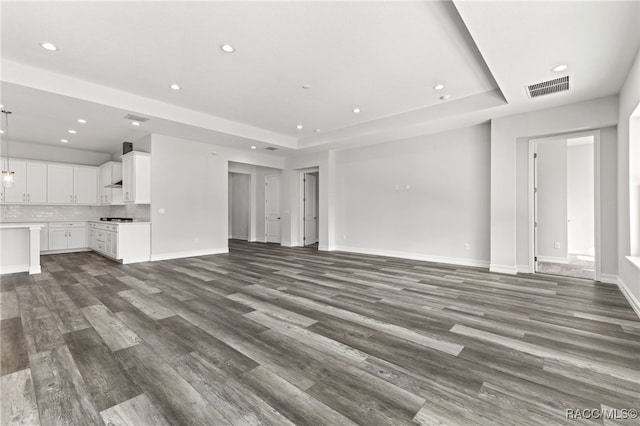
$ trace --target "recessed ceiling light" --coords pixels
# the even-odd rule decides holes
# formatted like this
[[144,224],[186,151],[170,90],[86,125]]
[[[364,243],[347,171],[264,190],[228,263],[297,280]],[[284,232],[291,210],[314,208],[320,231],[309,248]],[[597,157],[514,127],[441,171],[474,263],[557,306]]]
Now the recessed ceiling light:
[[441,98],[439,99],[443,100],[447,100],[451,97],[448,95],[444,95],[439,97]]
[[553,72],[561,72],[567,69],[568,67],[568,66],[564,64],[560,64],[552,69]]
[[141,123],[137,121],[133,121],[130,123],[134,126],[140,126],[141,124]]
[[359,108],[355,108],[352,110],[354,114],[359,114],[361,110]]
[[3,107],[5,106],[0,104],[0,108],[5,108]]
[[61,139],[60,142],[63,143],[68,143],[68,140],[66,139]]
[[0,134],[4,134],[4,131],[2,130],[0,130]]
[[314,132],[317,133],[321,132],[321,129],[317,128],[319,129],[315,129]]
[[232,46],[228,44],[224,44],[220,46],[221,50],[222,50],[227,53],[233,53],[235,50],[236,49]]
[[252,151],[253,150],[257,149],[257,147],[255,146],[251,146]]
[[86,120],[82,119],[77,119],[77,122],[81,124],[86,124],[87,122]]
[[301,88],[307,90],[311,88],[311,85],[309,84],[304,84],[300,87],[303,87]]
[[304,127],[300,124],[299,124],[295,127],[299,130],[300,130]]
[[181,90],[181,88],[178,84],[174,83],[169,86],[172,90],[176,91]]
[[76,130],[70,129],[69,128],[68,133],[72,134],[76,134],[77,132]]
[[57,51],[58,49],[53,43],[47,42],[43,42],[39,44],[41,45],[40,46],[45,49],[51,51]]
[[435,90],[442,90],[446,87],[442,84],[437,84],[432,88]]

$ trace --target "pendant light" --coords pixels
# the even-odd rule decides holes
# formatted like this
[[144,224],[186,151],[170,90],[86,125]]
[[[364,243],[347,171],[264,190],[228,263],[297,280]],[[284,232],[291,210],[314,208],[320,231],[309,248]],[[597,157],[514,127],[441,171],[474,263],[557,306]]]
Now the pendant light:
[[5,110],[2,110],[2,114],[4,114],[5,121],[4,132],[6,143],[6,170],[2,170],[2,183],[4,187],[9,187],[13,184],[14,176],[15,172],[11,170],[10,166],[9,149],[9,131],[8,116],[13,112]]

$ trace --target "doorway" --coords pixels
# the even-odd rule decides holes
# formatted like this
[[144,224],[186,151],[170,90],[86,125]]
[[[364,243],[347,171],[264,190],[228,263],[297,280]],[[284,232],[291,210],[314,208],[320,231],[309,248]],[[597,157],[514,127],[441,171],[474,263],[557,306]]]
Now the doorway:
[[596,245],[596,171],[595,138],[593,134],[554,137],[532,141],[533,157],[533,186],[534,272],[578,278],[597,279]]
[[228,191],[229,197],[228,206],[229,210],[228,219],[228,234],[229,239],[249,240],[251,215],[251,176],[247,174],[235,173],[230,172],[228,175]]
[[281,226],[280,203],[280,175],[265,176],[265,235],[267,243],[281,243]]
[[305,247],[310,246],[318,245],[319,223],[318,219],[319,193],[319,172],[309,172],[303,174],[303,242]]

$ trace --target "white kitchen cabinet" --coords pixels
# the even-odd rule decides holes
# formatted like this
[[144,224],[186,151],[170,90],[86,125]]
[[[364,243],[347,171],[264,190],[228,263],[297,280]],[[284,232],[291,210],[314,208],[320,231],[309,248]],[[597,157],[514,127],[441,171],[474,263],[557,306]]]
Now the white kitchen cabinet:
[[150,222],[111,223],[99,222],[89,222],[90,248],[98,253],[119,261],[124,264],[149,261],[150,259]]
[[72,204],[74,201],[73,193],[74,173],[74,169],[72,165],[52,164],[48,164],[48,170],[47,191],[49,203],[64,204]]
[[97,167],[92,167],[76,166],[74,169],[74,203],[79,204],[96,204],[98,201],[97,191],[98,173]]
[[86,222],[71,222],[59,223],[49,223],[48,251],[54,251],[65,250],[84,249],[88,247],[87,240],[87,231]]
[[41,252],[50,250],[49,249],[49,242],[48,244],[49,236],[49,228],[47,223],[46,222],[43,226],[40,231],[40,250]]
[[132,151],[122,156],[123,188],[123,201],[127,203],[150,204],[151,200],[151,157],[149,153],[140,152],[136,151]]
[[97,188],[98,176],[98,171],[97,167],[87,166],[76,166],[57,164],[49,164],[48,167],[47,191],[49,203],[62,204],[98,204]]
[[109,186],[117,183],[123,181],[122,172],[122,163],[111,161],[100,166],[99,189],[99,202],[102,204],[123,204],[122,193],[122,187],[117,188],[109,187]]
[[27,203],[38,203],[42,204],[47,202],[47,164],[39,162],[27,162]]
[[4,188],[5,195],[3,200],[7,203],[27,203],[27,162],[25,161],[10,159],[7,168],[14,172],[12,185]]
[[46,203],[47,199],[46,194],[47,190],[46,186],[47,178],[47,164],[39,162],[30,162],[23,160],[18,160],[10,159],[8,167],[5,159],[3,159],[2,164],[3,171],[9,168],[14,172],[14,180],[12,185],[3,189],[1,201],[8,203]]

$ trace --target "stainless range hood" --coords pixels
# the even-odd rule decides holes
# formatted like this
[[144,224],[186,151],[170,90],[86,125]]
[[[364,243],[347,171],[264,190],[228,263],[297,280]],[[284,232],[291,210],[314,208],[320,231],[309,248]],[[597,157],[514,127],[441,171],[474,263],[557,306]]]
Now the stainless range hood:
[[113,184],[103,186],[106,188],[122,188],[122,180],[119,181]]

